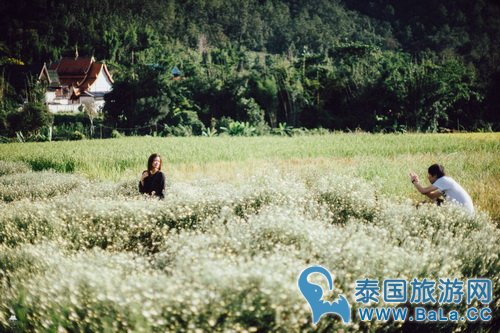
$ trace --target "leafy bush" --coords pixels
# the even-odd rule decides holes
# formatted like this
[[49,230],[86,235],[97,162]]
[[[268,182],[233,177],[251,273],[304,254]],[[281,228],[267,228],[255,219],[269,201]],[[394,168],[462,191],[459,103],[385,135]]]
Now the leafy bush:
[[194,135],[201,135],[203,131],[205,128],[204,124],[199,120],[198,115],[195,111],[182,111],[176,116],[179,120],[179,126],[182,126],[190,128],[191,133]]
[[39,101],[35,101],[24,104],[21,110],[22,111],[10,113],[8,116],[8,122],[10,123],[10,127],[12,131],[26,131],[32,135],[36,135],[43,127],[50,126],[53,121],[53,115],[49,111],[47,106],[43,102]]
[[231,136],[252,136],[257,135],[257,129],[248,122],[244,122],[235,121],[228,123],[228,127],[222,127],[220,128],[222,132],[227,134]]
[[293,127],[288,125],[285,123],[279,123],[277,128],[273,128],[272,133],[277,135],[286,136],[290,136],[292,135]]
[[75,131],[70,135],[69,139],[72,140],[82,140],[86,138],[86,136],[82,133],[79,131]]
[[213,128],[209,128],[211,127],[207,128],[202,132],[203,137],[204,136],[209,137],[213,137],[217,136],[217,129]]
[[87,133],[87,129],[82,122],[74,122],[72,123],[68,123],[64,124],[54,125],[53,130],[53,136],[54,140],[80,140],[85,137],[85,133]]
[[191,127],[180,124],[180,125],[175,126],[171,126],[165,125],[163,132],[161,134],[164,136],[173,136],[186,137],[191,136],[193,135],[193,131]]
[[114,129],[113,129],[111,133],[111,137],[114,138],[120,138],[124,136],[118,131]]

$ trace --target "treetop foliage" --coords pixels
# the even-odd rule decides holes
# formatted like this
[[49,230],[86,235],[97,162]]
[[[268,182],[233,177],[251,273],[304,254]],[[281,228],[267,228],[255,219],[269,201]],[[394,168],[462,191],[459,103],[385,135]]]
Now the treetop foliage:
[[[500,7],[493,1],[410,1],[376,0],[365,2],[354,1],[214,0],[195,1],[161,0],[157,1],[131,0],[117,2],[108,0],[83,0],[78,2],[38,1],[19,0],[0,5],[2,36],[0,40],[0,64],[16,61],[29,64],[40,64],[56,60],[63,56],[73,56],[77,47],[80,55],[92,55],[105,62],[115,78],[115,92],[107,99],[113,102],[106,107],[108,124],[130,128],[155,124],[155,129],[182,125],[190,119],[196,123],[194,132],[201,132],[223,118],[277,128],[280,122],[295,126],[347,129],[359,127],[369,130],[390,130],[408,128],[420,130],[435,130],[439,127],[474,128],[486,123],[498,125],[497,117],[500,64]],[[183,80],[171,82],[170,70],[176,66],[183,73]]]

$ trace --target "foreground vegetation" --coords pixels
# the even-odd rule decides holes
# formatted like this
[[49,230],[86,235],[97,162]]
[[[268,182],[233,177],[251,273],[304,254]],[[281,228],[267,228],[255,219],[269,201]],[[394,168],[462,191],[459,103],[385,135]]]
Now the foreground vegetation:
[[[312,137],[278,138],[128,138],[111,140],[0,145],[0,330],[48,332],[77,331],[139,332],[162,331],[196,332],[219,331],[303,331],[338,332],[419,330],[407,322],[361,322],[356,319],[346,327],[334,316],[324,317],[315,328],[311,323],[310,309],[297,290],[297,277],[302,269],[313,263],[327,266],[335,276],[336,293],[344,294],[355,310],[354,281],[366,277],[381,280],[385,278],[422,279],[485,277],[493,279],[494,293],[492,311],[498,314],[500,231],[490,216],[496,213],[494,203],[472,217],[453,205],[415,207],[414,201],[400,197],[413,191],[407,179],[408,167],[424,174],[426,165],[436,160],[442,161],[454,176],[470,190],[476,203],[484,185],[498,199],[498,138],[498,134],[422,135],[391,135],[344,134]],[[168,194],[163,202],[137,195],[137,177],[144,167],[147,156],[154,150],[163,154],[169,181]],[[488,323],[472,322],[425,324],[425,330],[446,332],[456,329],[470,331],[493,330],[494,320]],[[18,319],[15,328],[9,320],[13,314]],[[462,303],[454,308],[462,312],[466,305]]]

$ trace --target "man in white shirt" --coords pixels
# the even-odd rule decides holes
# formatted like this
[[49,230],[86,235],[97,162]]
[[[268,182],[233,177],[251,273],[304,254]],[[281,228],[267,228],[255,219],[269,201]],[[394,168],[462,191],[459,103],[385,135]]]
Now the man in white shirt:
[[418,176],[413,172],[410,173],[411,181],[420,193],[421,193],[433,200],[437,200],[441,195],[445,197],[445,199],[460,205],[472,214],[474,213],[474,209],[471,197],[469,195],[456,181],[446,175],[443,166],[438,164],[433,164],[428,169],[428,179],[431,185],[427,187],[423,187],[419,182]]

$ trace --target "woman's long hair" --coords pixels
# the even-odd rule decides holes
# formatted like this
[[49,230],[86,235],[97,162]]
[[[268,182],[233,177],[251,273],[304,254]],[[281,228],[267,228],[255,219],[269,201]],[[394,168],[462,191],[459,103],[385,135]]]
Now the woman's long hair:
[[153,169],[152,164],[155,158],[158,157],[160,158],[160,165],[158,169],[158,171],[160,171],[162,167],[162,159],[160,155],[156,153],[155,153],[151,155],[150,156],[148,159],[147,168],[148,172],[152,170]]

